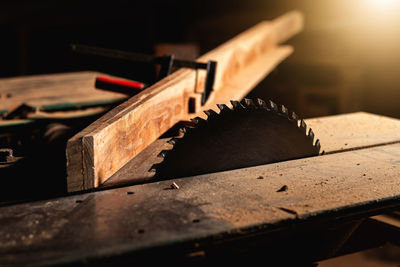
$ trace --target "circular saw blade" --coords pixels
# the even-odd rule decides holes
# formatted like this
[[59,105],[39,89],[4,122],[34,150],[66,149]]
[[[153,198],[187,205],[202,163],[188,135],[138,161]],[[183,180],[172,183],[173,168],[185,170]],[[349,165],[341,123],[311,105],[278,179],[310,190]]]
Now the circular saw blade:
[[318,155],[320,150],[319,139],[314,144],[314,134],[310,128],[307,134],[306,125],[303,120],[299,121],[295,113],[289,114],[288,110],[282,105],[278,107],[273,101],[265,102],[259,99],[255,101],[244,99],[241,103],[237,101],[231,101],[233,107],[232,109],[225,105],[218,105],[220,113],[210,110],[205,111],[207,120],[198,117],[194,119],[195,127],[187,127],[182,130],[182,136],[173,138],[169,142],[174,145],[172,150],[164,150],[159,154],[164,158],[162,162],[154,166],[156,178],[177,178],[254,166],[264,164]]

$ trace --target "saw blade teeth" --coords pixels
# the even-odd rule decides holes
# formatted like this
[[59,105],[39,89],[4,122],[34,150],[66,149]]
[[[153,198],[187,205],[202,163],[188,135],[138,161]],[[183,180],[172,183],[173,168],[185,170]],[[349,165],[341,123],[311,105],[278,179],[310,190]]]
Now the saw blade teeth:
[[303,119],[301,119],[299,127],[302,129],[303,129],[304,133],[306,133],[306,130],[307,126]]
[[197,125],[200,125],[206,123],[206,119],[205,121],[204,119],[200,117],[197,117],[189,119]]
[[[240,147],[240,151],[246,158],[248,166],[254,166],[254,164],[266,164],[271,156],[278,157],[278,162],[299,157],[322,155],[320,142],[308,125],[293,112],[288,110],[284,105],[278,105],[270,100],[264,101],[258,98],[252,100],[244,98],[241,102],[232,100],[231,105],[217,104],[218,110],[209,109],[203,112],[208,116],[196,117],[192,119],[193,123],[186,123],[184,128],[179,129],[179,136],[172,137],[168,142],[170,146],[164,145],[163,150],[157,156],[163,158],[156,161],[149,171],[155,172],[154,177],[161,179],[170,177],[177,178],[233,169],[243,167],[243,160],[235,155],[237,151],[236,146],[242,143],[245,135],[249,142]],[[206,155],[208,162],[204,165],[204,157],[192,157],[188,155]],[[288,150],[286,146],[288,142],[294,143]],[[252,125],[256,131],[247,130]],[[268,142],[264,141],[265,137],[269,135]],[[285,144],[284,146],[275,145],[280,143]],[[245,121],[246,127],[241,127]],[[236,148],[228,150],[231,146]],[[271,120],[265,123],[266,119]],[[264,142],[259,142],[260,138]]]
[[165,158],[166,154],[167,156],[168,150],[163,150],[156,156],[160,158]]
[[190,133],[190,132],[195,128],[190,126],[186,126],[182,128],[178,131],[183,135],[185,135]]
[[184,128],[180,128],[179,131],[179,136],[182,136],[186,133],[186,129]]
[[173,138],[167,141],[167,143],[172,144],[170,145],[174,145],[182,138],[173,137]]
[[262,108],[267,109],[268,109],[267,105],[265,101],[259,98],[257,98],[256,101],[257,105]]
[[194,128],[195,127],[188,126],[183,127],[185,128],[185,133],[187,133],[191,132]]
[[227,105],[223,104],[217,104],[217,106],[221,112],[230,111],[231,110]]
[[158,168],[161,168],[159,167],[163,164],[161,163],[157,163],[159,164],[153,164],[148,171],[149,172],[151,172],[156,173]]
[[300,127],[304,129],[306,129],[307,126],[303,119],[301,119],[300,123]]
[[308,132],[308,136],[311,141],[313,142],[314,138],[314,134],[311,128],[310,128]]
[[230,101],[232,105],[234,110],[237,110],[244,109],[244,106],[238,101],[234,101],[232,100]]
[[276,104],[272,101],[270,100],[268,100],[267,104],[269,107],[269,109],[274,110],[272,111],[278,112],[278,108]]
[[254,100],[250,99],[244,98],[242,102],[245,107],[248,108],[256,108],[256,106],[253,101]]
[[299,118],[297,114],[294,112],[292,112],[291,115],[291,119],[297,122]]
[[207,109],[209,110],[204,110],[204,112],[207,116],[209,120],[210,119],[214,117],[218,116],[218,112],[217,114],[214,110],[211,109]]
[[288,116],[289,115],[289,111],[288,110],[284,105],[280,105],[280,112],[284,115]]
[[319,151],[321,147],[319,139],[317,139],[315,143],[315,146],[318,150]]

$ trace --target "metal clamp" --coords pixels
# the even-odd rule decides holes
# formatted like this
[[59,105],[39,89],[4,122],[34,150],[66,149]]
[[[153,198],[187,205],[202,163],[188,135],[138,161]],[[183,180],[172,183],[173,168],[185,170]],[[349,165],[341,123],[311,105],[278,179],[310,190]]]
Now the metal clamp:
[[181,67],[195,69],[203,69],[207,71],[204,91],[202,95],[201,102],[202,107],[205,104],[213,90],[214,83],[217,63],[216,61],[209,61],[206,63],[185,60],[175,59],[174,55],[165,55],[160,57],[156,57],[151,55],[142,54],[112,49],[102,48],[78,44],[74,44],[70,46],[74,52],[96,56],[107,57],[107,58],[127,60],[127,61],[148,63],[153,64],[160,64],[161,66],[160,72],[157,78],[157,81],[162,79],[167,76],[171,73],[172,67]]

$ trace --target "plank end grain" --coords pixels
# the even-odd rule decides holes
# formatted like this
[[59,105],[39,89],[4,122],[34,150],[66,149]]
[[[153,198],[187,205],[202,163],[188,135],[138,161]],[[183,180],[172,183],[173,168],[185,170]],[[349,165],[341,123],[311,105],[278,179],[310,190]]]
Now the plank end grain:
[[84,183],[83,168],[82,164],[83,160],[82,149],[82,143],[80,138],[73,137],[68,141],[66,149],[67,175],[68,179],[67,180],[67,191],[77,191],[84,190]]

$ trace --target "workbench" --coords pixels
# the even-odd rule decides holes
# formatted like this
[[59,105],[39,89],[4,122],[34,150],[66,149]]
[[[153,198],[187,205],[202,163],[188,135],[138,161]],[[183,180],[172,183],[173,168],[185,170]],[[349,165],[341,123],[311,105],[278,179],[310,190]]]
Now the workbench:
[[[247,263],[262,259],[265,263],[279,261],[282,265],[289,262],[310,263],[374,246],[390,241],[399,244],[399,229],[369,217],[390,212],[400,208],[400,120],[361,112],[306,120],[307,125],[311,127],[320,140],[325,155],[191,177],[153,182],[149,180],[137,182],[130,164],[136,164],[133,159],[98,189],[45,200],[0,206],[0,265],[93,264],[98,265],[135,264],[141,262],[151,263],[160,262],[175,264],[181,263],[219,261],[236,263],[242,260]],[[151,158],[154,148],[150,147],[141,153]]]

